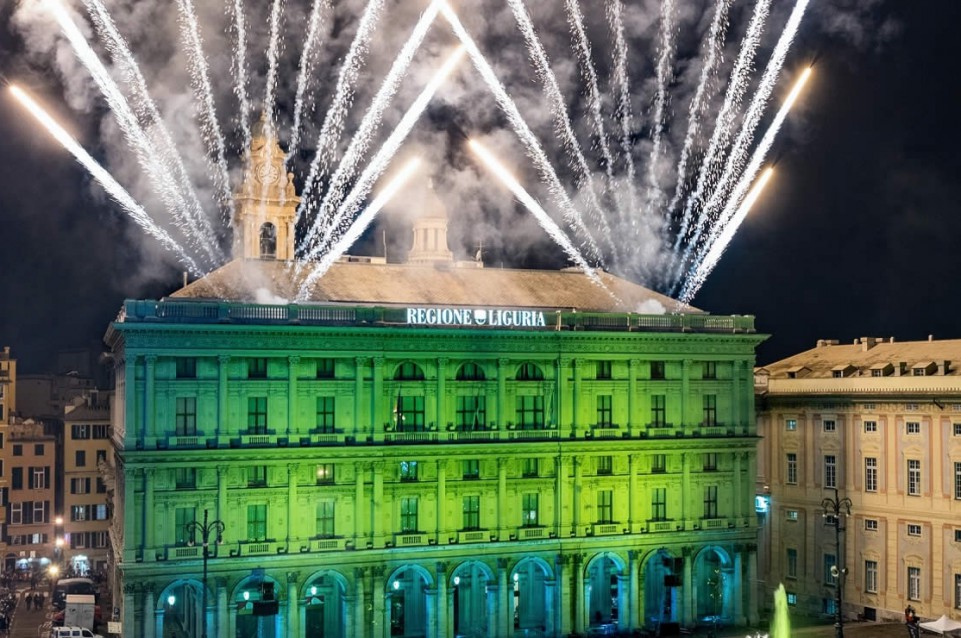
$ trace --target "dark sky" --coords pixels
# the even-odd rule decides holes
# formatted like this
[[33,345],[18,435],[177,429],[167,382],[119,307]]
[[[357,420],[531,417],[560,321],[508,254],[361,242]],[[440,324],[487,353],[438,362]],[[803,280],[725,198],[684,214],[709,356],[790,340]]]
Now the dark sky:
[[[803,31],[791,55],[815,60],[815,75],[776,148],[776,176],[693,303],[715,314],[756,314],[758,330],[773,335],[758,351],[761,364],[813,346],[818,338],[852,339],[861,336],[893,336],[900,340],[961,337],[961,296],[957,293],[961,267],[958,249],[961,232],[961,128],[956,120],[961,98],[957,67],[961,52],[955,26],[961,22],[961,4],[955,0],[916,2],[862,0],[861,5],[872,7],[872,24],[896,24],[896,34],[851,43],[846,36]],[[97,345],[125,297],[155,298],[170,290],[179,276],[171,269],[145,262],[131,229],[114,207],[94,200],[84,171],[44,133],[39,131],[4,90],[0,99],[0,346],[9,345],[24,371],[48,370],[57,349]],[[63,101],[54,77],[17,62],[23,46],[9,25],[11,6],[0,7],[0,71],[42,97],[50,110],[68,122],[78,117]],[[96,151],[95,138],[88,131],[80,140]],[[156,268],[161,272],[148,284],[143,272]]]

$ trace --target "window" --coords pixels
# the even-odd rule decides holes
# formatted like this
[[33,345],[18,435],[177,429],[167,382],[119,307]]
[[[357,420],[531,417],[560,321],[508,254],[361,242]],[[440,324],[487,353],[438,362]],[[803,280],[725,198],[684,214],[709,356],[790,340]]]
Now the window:
[[322,485],[333,484],[335,481],[335,469],[333,463],[324,463],[316,465],[316,481],[318,485]]
[[47,518],[46,514],[49,507],[49,501],[33,501],[33,521],[35,524],[40,523],[45,523]]
[[90,478],[72,478],[70,481],[70,494],[86,494],[90,493]]
[[23,490],[23,467],[14,467],[11,471],[11,489],[16,490]]
[[480,497],[476,495],[463,497],[463,530],[476,530],[480,529]]
[[394,380],[424,380],[425,376],[421,368],[416,364],[412,362],[403,362],[395,371]]
[[865,519],[864,524],[864,529],[867,531],[878,531],[879,527],[879,523],[877,519]]
[[82,440],[90,438],[90,426],[85,424],[75,424],[71,426],[71,438],[74,440]]
[[416,532],[418,529],[418,499],[415,497],[403,497],[401,500],[401,515],[400,519],[401,527],[401,532]]
[[597,419],[596,423],[598,427],[610,427],[613,425],[612,402],[612,395],[599,395],[596,397],[597,401]]
[[539,495],[536,493],[526,493],[522,495],[522,527],[537,526],[539,521],[538,510],[538,499]]
[[247,360],[248,365],[247,374],[248,378],[267,379],[267,358],[251,358]]
[[666,427],[666,395],[651,395],[651,427],[659,428],[660,427]]
[[423,396],[408,396],[398,395],[394,414],[395,420],[395,425],[398,431],[423,431],[425,428],[425,401]]
[[954,574],[954,609],[961,609],[961,574]]
[[248,397],[247,434],[254,435],[260,434],[262,435],[267,433],[267,421],[268,417],[267,406],[267,397]]
[[73,522],[81,521],[85,521],[89,519],[88,506],[82,505],[75,505],[71,507],[71,511],[70,520]]
[[823,432],[836,432],[836,421],[832,419],[823,421]]
[[267,504],[251,504],[247,506],[247,541],[263,541],[267,539]]
[[651,473],[662,473],[666,472],[666,454],[655,454],[651,456]]
[[98,466],[102,462],[106,462],[106,457],[108,451],[101,449],[96,451],[96,462]]
[[544,423],[544,396],[536,395],[538,396],[520,396],[516,397],[516,425],[521,429],[543,429]]
[[703,406],[702,425],[706,427],[713,427],[717,425],[717,395],[709,394],[703,396],[702,404]]
[[905,411],[918,411],[919,409],[919,404],[915,403],[906,403],[904,407]]
[[868,593],[878,593],[878,561],[866,560],[864,564],[865,584],[865,591]]
[[874,411],[877,409],[875,403],[865,403],[862,405],[862,409],[866,411]]
[[786,520],[791,521],[798,521],[799,517],[799,513],[798,510],[788,509],[790,510],[786,510],[785,517],[786,515]]
[[264,465],[251,465],[246,467],[247,483],[248,487],[267,487],[267,467]]
[[716,471],[718,468],[718,454],[715,452],[708,453],[703,453],[703,471]]
[[955,461],[954,466],[954,498],[957,500],[961,500],[961,463]]
[[597,509],[596,514],[597,518],[596,523],[609,523],[613,522],[613,490],[601,490],[597,492]]
[[705,361],[703,364],[703,370],[702,379],[717,379],[717,363],[714,361]]
[[192,468],[175,468],[175,485],[176,489],[194,489],[196,486],[196,482],[197,472],[196,468],[190,467]]
[[788,578],[797,579],[798,553],[796,548],[788,548],[786,551],[786,577]]
[[835,555],[826,553],[823,556],[823,583],[827,586],[835,586],[838,577],[832,572],[837,563]]
[[793,592],[787,592],[786,595],[787,602],[789,606],[797,606],[797,594]]
[[23,446],[20,444],[14,444],[13,447],[12,452],[13,456],[22,456],[23,454]]
[[197,360],[193,357],[179,357],[175,359],[175,370],[176,378],[181,379],[189,378],[192,379],[197,377]]
[[666,377],[665,371],[666,367],[666,363],[663,361],[650,361],[650,378],[654,380],[664,380]]
[[865,433],[870,433],[877,432],[877,422],[873,420],[868,420],[863,422],[863,428]]
[[192,531],[188,531],[188,525],[196,520],[196,515],[195,508],[191,507],[179,507],[175,509],[175,527],[174,532],[176,544],[181,546],[196,542],[196,534]]
[[864,489],[868,492],[878,492],[878,459],[874,457],[865,457],[864,461],[865,465],[865,474]]
[[714,519],[718,517],[718,487],[715,485],[711,485],[704,488],[704,519]]
[[608,360],[596,361],[596,379],[601,380],[608,380],[612,378],[612,362]]
[[477,363],[471,362],[467,362],[460,367],[456,375],[456,380],[461,381],[481,381],[485,380],[485,375],[482,368]]
[[43,456],[45,447],[44,444],[35,444],[34,447],[34,452],[35,456]]
[[961,529],[956,529],[954,532],[954,541],[957,543],[961,543]]
[[797,431],[797,419],[785,419],[785,427],[787,431]]
[[920,524],[916,524],[909,523],[907,526],[907,535],[911,536],[920,537],[922,534],[922,527]]
[[50,467],[30,467],[28,476],[29,486],[28,484],[29,489],[50,489]]
[[400,464],[400,481],[417,481],[418,477],[418,466],[417,461],[402,461]]
[[331,396],[325,396],[316,398],[316,427],[318,432],[323,433],[333,433],[335,430],[335,398]]
[[105,424],[96,424],[92,426],[92,439],[104,440],[109,438],[109,425]]
[[786,483],[790,485],[797,485],[798,479],[798,462],[797,453],[786,453]]
[[10,524],[23,524],[23,504],[18,502],[10,503]]
[[921,496],[921,460],[907,460],[907,466],[908,472],[907,491],[908,495],[915,496]]
[[518,369],[516,376],[516,380],[521,381],[540,381],[544,379],[543,373],[539,367],[532,363],[523,363]]
[[457,427],[461,430],[483,430],[486,422],[486,396],[458,396],[456,404],[457,412]]
[[197,433],[197,418],[196,397],[177,397],[176,402],[175,425],[175,436],[195,436]]
[[523,459],[522,476],[525,478],[533,478],[539,476],[539,459],[536,457],[527,457]]
[[107,492],[107,487],[105,482],[102,477],[96,477],[96,493],[103,494]]
[[82,467],[86,466],[86,451],[80,450],[75,452],[75,463],[77,467]]
[[334,359],[330,358],[321,358],[316,360],[316,378],[321,379],[333,379],[335,376]]
[[956,436],[961,436],[961,423],[953,423],[953,435]]
[[921,596],[921,567],[908,567],[907,572],[908,590],[907,599],[914,601],[919,601]]
[[467,480],[479,479],[480,474],[479,469],[479,459],[470,459],[462,461],[462,477]]
[[906,434],[920,434],[920,421],[907,421],[906,424]]
[[600,456],[596,458],[596,469],[597,475],[611,475],[613,472],[613,456]]
[[824,488],[837,488],[837,464],[835,455],[824,455]]
[[667,502],[666,494],[667,492],[666,488],[661,487],[652,489],[652,521],[663,521],[667,520],[667,514],[666,510]]
[[330,538],[335,536],[335,513],[333,501],[321,501],[317,503],[316,514],[316,534],[318,538]]

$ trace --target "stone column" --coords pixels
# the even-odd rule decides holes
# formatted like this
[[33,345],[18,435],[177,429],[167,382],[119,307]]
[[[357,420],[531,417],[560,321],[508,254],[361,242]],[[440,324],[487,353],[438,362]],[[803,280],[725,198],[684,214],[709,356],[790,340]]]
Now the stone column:
[[380,432],[383,424],[383,400],[384,382],[383,375],[385,362],[384,358],[379,357],[374,359],[373,380],[373,385],[371,397],[371,414],[372,432]]
[[[746,425],[742,420],[742,407],[741,382],[745,362],[741,360],[735,360],[733,367],[733,399],[732,421],[736,432],[740,431],[742,424]],[[748,431],[745,426],[745,433]],[[753,395],[750,400],[753,400]]]
[[435,635],[439,638],[447,638],[449,633],[448,628],[448,601],[447,578],[447,562],[436,562],[436,587],[437,595],[435,604],[437,623],[437,630]]
[[573,617],[575,608],[572,579],[574,573],[570,570],[572,554],[560,554],[556,560],[562,565],[557,577],[560,584],[561,606],[561,621],[559,625],[560,631],[560,635],[567,636],[573,632]]
[[372,623],[373,625],[371,635],[375,638],[387,638],[390,634],[389,616],[385,607],[386,598],[385,579],[384,567],[380,566],[371,567],[371,581]]
[[378,461],[373,464],[374,477],[373,482],[373,490],[374,492],[372,501],[373,507],[373,513],[371,522],[373,530],[373,540],[375,547],[383,547],[384,542],[383,531],[383,516],[384,496],[383,491],[384,461]]
[[637,519],[637,505],[636,503],[638,495],[637,483],[638,461],[638,455],[634,454],[628,454],[629,469],[628,486],[629,490],[628,517],[628,527],[631,533],[636,533],[635,524],[640,522]]
[[497,563],[498,567],[498,588],[500,593],[497,617],[499,622],[499,630],[493,633],[498,636],[513,636],[513,619],[512,608],[510,603],[513,597],[513,590],[509,583],[507,559],[499,558]]
[[681,522],[687,530],[687,520],[694,514],[690,510],[691,492],[693,488],[691,481],[691,460],[688,453],[682,453],[682,474],[683,478],[681,494]]
[[572,527],[575,535],[580,535],[581,531],[579,528],[581,524],[581,489],[582,483],[583,461],[580,457],[575,456],[571,459],[573,464],[574,472],[574,480],[572,492]]
[[218,465],[216,469],[217,473],[218,486],[217,503],[217,518],[226,523],[228,522],[227,501],[228,465]]
[[735,547],[733,574],[734,582],[730,590],[733,592],[734,602],[733,608],[734,623],[739,626],[744,626],[745,620],[743,602],[744,590],[749,588],[745,586],[742,559],[742,554],[744,550],[742,546]]
[[299,572],[287,572],[287,636],[292,638],[300,636],[299,626],[300,622],[299,600],[298,587],[297,582],[299,578]]
[[288,481],[287,510],[287,552],[297,551],[292,545],[298,536],[295,524],[295,517],[298,510],[297,497],[298,492],[297,487],[297,475],[298,465],[290,462],[287,466]]
[[565,619],[564,607],[567,597],[564,586],[566,574],[563,568],[564,556],[560,554],[555,554],[554,559],[554,578],[555,584],[554,589],[552,626],[554,634],[561,635],[566,635],[570,630],[569,626],[565,631]]
[[227,591],[226,580],[218,577],[215,581],[217,589],[216,600],[217,607],[216,628],[210,635],[214,635],[220,638],[227,638],[229,633],[228,629],[229,625]]
[[155,472],[153,468],[148,468],[144,470],[144,493],[143,532],[142,536],[144,544],[144,561],[151,562],[155,560],[154,550],[155,544],[155,534],[156,522],[154,519],[154,492]]
[[355,549],[364,549],[364,538],[370,530],[364,515],[364,486],[366,475],[371,471],[371,463],[360,462],[355,464],[355,486],[354,509],[354,516],[355,524],[354,531]]
[[498,474],[498,497],[497,520],[497,538],[501,539],[508,524],[506,517],[507,503],[507,479],[506,475],[507,465],[507,459],[499,456],[497,460]]
[[627,632],[630,626],[630,609],[631,605],[630,600],[631,593],[630,584],[630,572],[622,573],[616,575],[618,586],[618,604],[620,610],[628,610],[628,613],[620,612],[617,622],[617,627],[619,632]]
[[567,492],[565,484],[567,476],[566,473],[566,466],[563,455],[559,453],[555,460],[555,486],[554,490],[555,510],[555,528],[558,538],[562,538],[569,534],[564,516],[565,504],[564,498]]
[[288,440],[292,433],[296,431],[296,414],[298,385],[297,370],[300,360],[300,356],[288,356],[288,387],[287,424],[286,433]]
[[642,425],[643,421],[637,419],[637,377],[640,361],[636,359],[629,360],[628,393],[628,413],[627,426],[628,432],[632,437],[636,429]]
[[[156,605],[156,595],[152,584],[149,584],[144,587],[142,594],[143,606],[144,634],[144,638],[154,638],[157,629],[158,619],[162,624],[164,609],[162,606],[158,611]],[[177,601],[183,605],[185,601]]]
[[586,618],[585,601],[584,564],[584,554],[575,554],[573,557],[573,568],[575,571],[575,590],[573,594],[575,605],[575,609],[574,632],[578,634],[584,633],[586,629],[585,616]]
[[345,635],[364,636],[373,635],[373,630],[369,626],[369,621],[367,613],[367,600],[370,594],[366,589],[367,568],[355,568],[354,573],[355,601],[354,624],[347,627],[348,630],[353,626],[353,632],[345,631]]
[[639,561],[640,555],[637,550],[628,550],[630,576],[629,581],[629,629],[641,629],[640,613],[641,601],[639,586],[639,574],[640,568]]
[[436,540],[439,545],[446,542],[448,538],[447,534],[446,515],[446,478],[447,462],[446,457],[437,462],[437,501]]
[[758,606],[758,589],[757,566],[757,545],[752,544],[747,546],[748,565],[747,568],[747,583],[744,588],[747,593],[747,620],[752,626],[756,626],[759,621]]
[[145,362],[144,401],[143,400],[144,412],[141,426],[139,429],[139,443],[142,450],[145,446],[147,436],[156,436],[155,413],[155,368],[157,359],[157,355],[146,355]]
[[446,370],[448,358],[438,358],[437,363],[437,379],[436,388],[437,392],[436,407],[436,422],[437,431],[441,432],[445,431],[447,422],[446,409]]
[[[693,415],[689,414],[688,405],[690,401],[690,377],[691,361],[687,359],[682,361],[682,377],[680,425],[683,429],[690,424],[688,420],[694,418]],[[698,419],[698,424],[701,422]]]
[[559,358],[555,362],[555,405],[552,407],[553,411],[553,424],[557,426],[558,432],[563,432],[563,400],[565,396],[566,359]]
[[684,547],[682,551],[683,559],[683,573],[682,594],[683,626],[688,627],[694,626],[693,590],[694,589],[693,576],[693,547]]
[[580,397],[581,399],[583,361],[579,359],[573,359],[571,362],[573,373],[572,410],[572,420],[571,433],[573,438],[578,438],[582,418],[581,413],[582,409]]
[[505,430],[507,418],[506,399],[506,379],[508,359],[504,358],[497,359],[497,415],[498,421],[497,425],[500,430]]
[[353,435],[358,442],[362,442],[368,430],[372,431],[370,425],[373,419],[365,418],[363,406],[364,405],[363,396],[364,372],[366,367],[369,363],[369,359],[365,357],[355,357],[355,364],[354,393],[354,422]]
[[[123,587],[122,620],[123,626],[131,628],[130,635],[137,635],[140,631],[140,627],[137,621],[138,617],[136,610],[136,596],[140,591],[140,587],[139,583],[124,582]],[[151,619],[143,619],[145,624],[149,623]]]
[[230,355],[219,355],[218,360],[218,413],[216,437],[217,435],[219,446],[219,438],[226,435],[228,428],[228,365],[231,359]]

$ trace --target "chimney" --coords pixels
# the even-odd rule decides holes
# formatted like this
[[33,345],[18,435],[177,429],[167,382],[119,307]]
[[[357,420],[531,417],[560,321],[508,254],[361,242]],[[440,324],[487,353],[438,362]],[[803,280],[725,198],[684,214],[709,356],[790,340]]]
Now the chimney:
[[928,336],[928,340],[929,342],[933,342],[934,338],[933,334],[929,334]]
[[866,352],[872,348],[877,342],[877,338],[873,337],[862,337],[860,341],[862,346],[862,351]]

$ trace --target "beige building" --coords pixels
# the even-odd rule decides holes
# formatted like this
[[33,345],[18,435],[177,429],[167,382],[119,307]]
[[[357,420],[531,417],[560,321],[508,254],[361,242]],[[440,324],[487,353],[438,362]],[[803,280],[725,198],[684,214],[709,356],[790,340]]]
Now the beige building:
[[64,419],[64,437],[62,529],[57,529],[57,546],[62,555],[63,567],[80,576],[96,572],[106,572],[109,542],[108,531],[110,526],[107,488],[102,475],[110,461],[110,406],[104,395],[92,395],[79,405],[68,406]]
[[[767,601],[778,583],[784,583],[790,604],[806,612],[834,614],[836,594],[835,567],[842,570],[843,612],[846,618],[882,619],[901,616],[906,606],[912,605],[922,617],[948,616],[961,620],[961,340],[894,343],[893,339],[862,338],[849,345],[820,340],[815,348],[756,370],[759,433],[757,510],[762,519],[759,554],[759,573]],[[834,518],[823,516],[822,499],[835,497],[851,499],[851,515],[841,517],[841,551],[836,547]]]
[[17,361],[11,357],[9,346],[5,346],[0,353],[0,424],[7,425],[10,416],[16,411],[17,369]]
[[7,511],[7,524],[4,530],[4,540],[8,545],[4,563],[5,569],[38,570],[47,568],[54,550],[53,527],[55,500],[55,488],[57,484],[56,437],[45,433],[43,424],[30,421],[15,420],[10,423],[4,451],[8,466],[9,485]]

